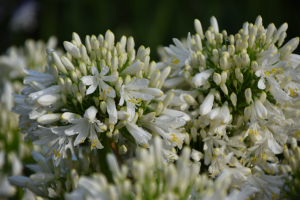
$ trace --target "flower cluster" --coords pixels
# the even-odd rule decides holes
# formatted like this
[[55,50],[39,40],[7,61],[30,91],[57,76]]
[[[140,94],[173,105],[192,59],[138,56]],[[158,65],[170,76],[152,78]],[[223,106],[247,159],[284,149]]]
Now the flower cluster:
[[[190,156],[195,157],[195,152],[191,152],[189,147],[184,148],[176,164],[164,165],[161,159],[161,154],[162,142],[159,138],[155,138],[149,152],[144,149],[137,149],[136,158],[132,159],[127,165],[122,165],[120,168],[114,155],[107,155],[107,161],[114,180],[113,184],[108,184],[106,177],[102,174],[93,174],[92,177],[81,176],[76,183],[77,189],[71,193],[65,195],[65,199],[88,199],[105,198],[113,200],[124,199],[205,199],[209,200],[218,199],[247,199],[249,194],[253,193],[256,189],[251,187],[247,187],[242,191],[235,190],[228,194],[227,193],[231,180],[229,171],[218,177],[215,182],[209,179],[206,174],[199,176],[199,167],[200,163],[196,161],[190,161]],[[135,180],[134,184],[130,179],[130,175]]]
[[[191,146],[204,153],[204,164],[208,166],[208,171],[213,178],[223,171],[230,170],[236,183],[236,187],[241,187],[245,184],[258,188],[257,197],[269,199],[279,197],[280,190],[272,184],[273,180],[278,184],[282,182],[280,176],[271,176],[267,177],[261,173],[276,175],[279,171],[284,172],[296,169],[299,161],[299,148],[297,144],[299,137],[299,106],[300,56],[292,53],[299,44],[299,38],[294,38],[282,46],[286,35],[287,23],[282,24],[277,30],[274,24],[269,24],[266,30],[262,24],[262,19],[259,15],[254,24],[246,22],[237,34],[228,36],[225,30],[220,33],[217,21],[213,16],[211,20],[211,26],[204,34],[200,21],[196,19],[194,23],[197,34],[192,36],[189,32],[185,46],[177,39],[173,39],[175,45],[164,48],[169,57],[165,63],[172,68],[170,77],[163,85],[171,91],[181,89],[181,94],[186,94],[185,98],[179,95],[178,102],[179,110],[183,111],[190,115],[193,120],[185,127],[193,141]],[[258,174],[253,171],[254,167],[261,169]],[[196,96],[190,95],[191,91],[199,92]],[[279,160],[279,156],[282,152],[285,160]],[[183,106],[185,102],[190,106]]]
[[23,143],[23,138],[18,129],[18,116],[10,111],[14,103],[11,93],[18,93],[22,88],[22,82],[20,82],[24,76],[22,69],[27,68],[34,69],[38,71],[43,71],[46,60],[45,53],[47,48],[55,48],[56,44],[56,38],[52,36],[46,44],[42,41],[26,40],[24,48],[10,47],[7,54],[0,56],[0,72],[1,70],[0,79],[0,108],[1,112],[0,125],[0,180],[0,198],[4,198],[11,197],[16,194],[16,188],[9,184],[7,177],[13,175],[19,175],[23,174],[23,161],[32,161],[30,155],[32,149],[39,151],[38,145],[34,147],[29,143]]
[[[37,165],[28,166],[34,171],[39,172],[29,177],[10,177],[11,183],[25,187],[41,197],[55,197],[71,199],[125,199],[278,199],[287,173],[291,173],[299,167],[300,151],[297,143],[300,138],[300,56],[292,53],[299,44],[299,38],[295,38],[283,45],[288,25],[285,23],[277,29],[272,23],[265,30],[260,15],[253,24],[246,22],[237,34],[228,36],[226,31],[219,32],[217,20],[212,16],[210,28],[204,34],[200,21],[195,19],[196,35],[189,34],[185,43],[173,38],[174,45],[164,48],[163,62],[150,62],[150,49],[142,46],[136,51],[133,38],[123,36],[115,45],[115,35],[109,30],[103,35],[86,36],[84,44],[75,32],[72,36],[72,40],[63,42],[66,53],[61,53],[47,48],[47,65],[44,72],[39,72],[29,69],[22,69],[28,76],[23,79],[26,88],[22,90],[20,95],[14,93],[14,100],[18,105],[11,110],[19,115],[19,128],[34,145],[43,145],[46,156],[32,152]],[[207,175],[199,176],[200,168],[205,172],[216,182],[210,181]],[[95,171],[106,175],[97,174],[89,178]],[[181,151],[181,158],[176,154]],[[120,169],[118,163],[123,164]]]

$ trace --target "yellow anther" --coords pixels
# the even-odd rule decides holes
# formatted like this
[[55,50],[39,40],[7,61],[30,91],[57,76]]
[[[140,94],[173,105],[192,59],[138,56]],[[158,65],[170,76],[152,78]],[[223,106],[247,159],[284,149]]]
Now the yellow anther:
[[275,68],[270,71],[274,73],[277,71],[277,68]]
[[144,143],[142,144],[145,148],[149,148],[150,147],[146,144]]
[[298,94],[296,93],[294,92],[298,90],[295,88],[296,89],[290,88],[289,88],[290,92],[291,97],[292,96],[296,96]]
[[270,72],[268,71],[263,73],[265,73],[265,75],[270,76]]
[[178,63],[180,60],[175,56],[173,56],[171,60],[171,63],[175,64],[179,64]]
[[294,136],[296,138],[298,136],[300,136],[300,131],[297,131]]

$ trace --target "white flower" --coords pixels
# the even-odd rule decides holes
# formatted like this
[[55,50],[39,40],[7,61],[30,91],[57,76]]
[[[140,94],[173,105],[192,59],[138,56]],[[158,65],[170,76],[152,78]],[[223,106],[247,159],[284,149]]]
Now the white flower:
[[115,75],[105,76],[109,71],[109,69],[107,66],[103,68],[100,73],[98,72],[97,68],[93,67],[92,68],[92,72],[93,76],[85,76],[81,78],[82,82],[86,85],[92,85],[87,89],[86,93],[87,95],[93,93],[97,88],[98,85],[99,87],[99,92],[105,92],[109,98],[110,97],[115,98],[116,94],[114,89],[103,81],[111,82],[116,81],[117,77]]
[[58,166],[64,153],[66,149],[66,145],[71,141],[71,137],[69,137],[65,134],[65,130],[70,128],[74,125],[66,125],[68,126],[64,126],[52,128],[46,128],[42,126],[38,126],[40,128],[32,133],[36,136],[41,138],[40,139],[33,142],[34,145],[45,145],[51,142],[52,146],[48,149],[46,159],[53,157],[54,157],[54,161],[56,162],[56,166]]
[[129,122],[125,125],[130,134],[132,135],[137,143],[147,148],[149,147],[149,145],[148,141],[151,139],[152,135],[140,127],[139,128],[136,124]]
[[164,48],[166,53],[170,56],[167,60],[167,62],[166,62],[174,71],[171,76],[175,76],[181,73],[181,67],[186,66],[184,65],[189,65],[191,60],[191,56],[195,53],[192,49],[191,40],[191,36],[189,32],[187,40],[187,49],[178,39],[174,38],[173,41],[174,42],[176,46],[172,45],[169,46]]
[[143,118],[138,122],[148,129],[152,131],[157,133],[163,137],[165,141],[167,146],[176,147],[176,146],[180,149],[182,148],[184,137],[185,139],[185,134],[181,133],[181,130],[176,128],[178,128],[184,126],[186,122],[185,121],[184,119],[180,117],[161,116],[150,120],[144,120]]
[[135,107],[136,105],[140,106],[142,101],[143,100],[147,100],[149,101],[153,99],[155,97],[151,95],[152,92],[150,92],[150,94],[144,92],[148,92],[144,90],[143,92],[138,91],[147,87],[149,83],[149,80],[145,79],[140,79],[138,80],[137,81],[135,76],[132,81],[126,85],[122,85],[120,93],[121,97],[119,103],[119,105],[123,105],[126,100],[127,111],[130,115],[129,121],[130,119],[130,122],[133,118],[135,113]]
[[94,106],[92,106],[86,110],[84,116],[84,118],[77,119],[73,119],[69,120],[70,123],[75,124],[75,125],[68,129],[64,131],[66,135],[71,136],[77,134],[78,134],[74,142],[74,146],[78,145],[85,140],[89,133],[89,137],[91,142],[91,150],[94,146],[95,147],[99,149],[102,149],[103,147],[99,140],[96,132],[103,132],[100,127],[100,126],[104,124],[102,123],[96,118],[97,110]]

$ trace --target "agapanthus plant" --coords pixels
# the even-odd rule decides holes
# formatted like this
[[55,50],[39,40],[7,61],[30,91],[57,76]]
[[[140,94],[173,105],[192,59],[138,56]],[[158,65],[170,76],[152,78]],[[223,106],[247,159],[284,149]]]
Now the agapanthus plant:
[[[211,26],[204,34],[200,21],[196,19],[194,23],[197,34],[193,35],[188,34],[186,45],[182,44],[178,39],[173,39],[175,45],[165,46],[165,51],[169,57],[164,65],[172,68],[170,78],[164,82],[164,87],[171,89],[165,92],[181,90],[179,100],[188,103],[189,107],[178,104],[180,110],[186,112],[193,119],[185,128],[192,140],[191,146],[204,154],[204,166],[212,177],[218,176],[222,171],[231,171],[234,180],[232,187],[241,188],[245,185],[250,185],[260,190],[251,197],[267,199],[275,199],[280,197],[280,187],[283,183],[282,176],[277,175],[291,169],[296,170],[299,156],[299,148],[296,144],[299,139],[299,118],[300,60],[300,56],[292,53],[299,44],[299,38],[294,38],[283,45],[286,35],[287,23],[282,24],[277,30],[274,24],[269,24],[266,30],[262,24],[262,19],[259,15],[254,24],[246,22],[238,33],[234,35],[227,35],[225,29],[220,33],[217,21],[213,16],[211,20]],[[195,96],[190,95],[191,90],[199,94]],[[259,172],[253,170],[259,168]]]
[[[196,35],[188,34],[185,45],[177,39],[173,40],[175,44],[164,48],[168,57],[165,62],[150,62],[150,49],[142,46],[135,52],[133,38],[124,36],[115,44],[114,34],[108,30],[104,36],[86,36],[84,46],[77,34],[73,33],[71,42],[64,41],[66,53],[62,55],[51,49],[47,49],[47,66],[44,73],[23,69],[28,76],[23,80],[26,87],[19,95],[15,94],[15,100],[18,104],[12,111],[20,114],[19,127],[34,144],[44,146],[46,156],[34,155],[38,165],[30,167],[38,173],[28,177],[12,177],[10,182],[25,187],[42,197],[47,197],[49,187],[55,192],[50,196],[63,198],[65,191],[78,190],[65,197],[112,199],[132,198],[193,199],[227,198],[246,199],[278,199],[287,173],[295,171],[298,166],[300,152],[297,142],[300,136],[299,117],[300,56],[292,53],[298,45],[299,39],[295,38],[283,45],[287,28],[286,22],[277,29],[272,23],[265,30],[260,15],[254,24],[246,22],[237,34],[228,36],[226,31],[219,32],[217,21],[213,16],[209,28],[204,34],[200,21],[195,19]],[[211,187],[211,181],[204,187],[208,191],[203,191],[196,180],[199,175],[200,170],[216,180],[216,187]],[[96,171],[104,173],[106,178],[99,174],[92,179],[83,177],[78,180],[79,175],[89,176]],[[130,174],[125,167],[121,173],[117,166],[116,162],[126,164],[131,170]],[[179,160],[178,153],[184,146],[190,146],[192,151],[186,149]],[[176,185],[171,176],[178,177],[183,185]],[[217,192],[232,192],[228,197]],[[153,136],[161,138],[162,142],[154,141]],[[93,186],[89,192],[86,188],[89,184]],[[170,168],[175,168],[172,162],[176,162],[177,171]],[[115,185],[106,186],[107,180]],[[108,163],[105,156],[112,152],[114,156],[108,155]],[[230,175],[230,181],[223,180]],[[196,163],[190,163],[191,157]]]

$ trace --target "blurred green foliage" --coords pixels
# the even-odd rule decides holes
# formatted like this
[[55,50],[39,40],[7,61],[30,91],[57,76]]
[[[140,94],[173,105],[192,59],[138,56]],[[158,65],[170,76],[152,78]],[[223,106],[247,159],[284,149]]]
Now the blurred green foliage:
[[[300,1],[264,0],[235,1],[213,0],[201,1],[203,0],[163,0],[159,1],[151,0],[132,0],[126,1],[106,0],[36,0],[39,6],[39,9],[37,14],[38,24],[37,28],[31,32],[20,31],[18,32],[13,32],[8,28],[11,15],[15,12],[16,8],[30,0],[1,0],[0,6],[2,11],[0,22],[1,31],[0,36],[0,53],[2,53],[11,45],[23,45],[26,38],[41,39],[46,40],[52,35],[56,35],[59,40],[59,44],[62,48],[62,42],[66,40],[71,40],[71,34],[75,31],[84,39],[84,35],[103,34],[108,29],[114,32],[117,40],[123,35],[134,37],[137,47],[141,45],[152,48],[151,58],[157,61],[158,57],[156,51],[157,45],[168,45],[172,43],[172,37],[180,38],[185,37],[189,31],[194,33],[193,22],[195,18],[200,20],[205,31],[209,25],[209,19],[213,14],[217,19],[219,24],[220,30],[226,29],[229,34],[235,34],[242,26],[243,22],[247,21],[254,23],[257,16],[262,16],[265,27],[270,23],[274,23],[277,28],[284,22],[288,22],[289,26],[286,41],[292,38],[300,35],[300,12],[297,11],[300,7]],[[299,54],[299,49],[295,51]]]

